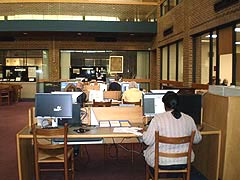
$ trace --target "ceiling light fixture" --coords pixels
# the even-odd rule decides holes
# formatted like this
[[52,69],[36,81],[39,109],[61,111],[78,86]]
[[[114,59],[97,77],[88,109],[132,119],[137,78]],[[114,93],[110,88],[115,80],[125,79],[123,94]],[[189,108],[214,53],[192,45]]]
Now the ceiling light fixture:
[[235,28],[235,32],[240,32],[240,28]]
[[[217,35],[215,34],[214,33],[211,37],[213,38],[217,38]],[[208,35],[204,37],[210,38],[210,36],[211,35]]]

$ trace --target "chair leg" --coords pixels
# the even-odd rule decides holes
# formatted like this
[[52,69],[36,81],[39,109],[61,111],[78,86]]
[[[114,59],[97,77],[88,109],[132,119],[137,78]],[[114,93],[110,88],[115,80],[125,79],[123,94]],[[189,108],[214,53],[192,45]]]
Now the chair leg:
[[134,151],[133,153],[134,149],[134,143],[131,143],[131,148],[132,152],[131,150],[131,155],[132,165],[134,161]]
[[[68,170],[69,172],[68,167],[68,162],[64,162],[64,180],[68,180]],[[67,161],[68,161],[68,160],[67,159]]]
[[35,165],[35,178],[36,180],[40,180],[40,175],[39,177],[40,174],[39,169],[39,165]]
[[72,180],[76,179],[75,178],[75,174],[73,173],[75,173],[74,170],[75,172],[74,165],[74,156],[72,153],[71,160],[71,176]]
[[145,169],[146,177],[145,175],[146,179],[144,180],[149,180],[150,176],[149,177],[148,165],[146,163],[146,168]]

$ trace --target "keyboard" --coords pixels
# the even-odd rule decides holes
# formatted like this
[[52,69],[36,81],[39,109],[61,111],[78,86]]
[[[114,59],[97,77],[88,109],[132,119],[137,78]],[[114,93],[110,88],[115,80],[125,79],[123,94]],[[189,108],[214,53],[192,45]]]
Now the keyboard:
[[[68,138],[67,143],[67,144],[71,145],[78,144],[102,144],[103,142],[103,138]],[[64,143],[64,139],[62,138],[54,138],[53,141],[54,144],[62,144]]]

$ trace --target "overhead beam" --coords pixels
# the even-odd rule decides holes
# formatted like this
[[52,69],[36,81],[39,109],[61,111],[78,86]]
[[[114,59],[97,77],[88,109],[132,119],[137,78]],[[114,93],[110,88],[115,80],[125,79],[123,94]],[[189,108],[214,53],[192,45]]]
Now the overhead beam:
[[92,0],[1,0],[0,3],[0,4],[13,3],[74,3],[91,4],[106,4],[123,5],[139,5],[154,6],[158,4],[157,2],[138,2],[129,0],[128,2],[127,0],[124,2],[125,1],[113,0],[108,1]]

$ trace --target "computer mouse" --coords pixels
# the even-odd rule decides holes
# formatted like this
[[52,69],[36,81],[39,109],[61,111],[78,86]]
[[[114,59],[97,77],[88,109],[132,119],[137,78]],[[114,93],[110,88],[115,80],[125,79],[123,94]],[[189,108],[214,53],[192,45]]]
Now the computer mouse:
[[89,130],[83,128],[79,128],[74,130],[74,131],[78,133],[84,133]]

